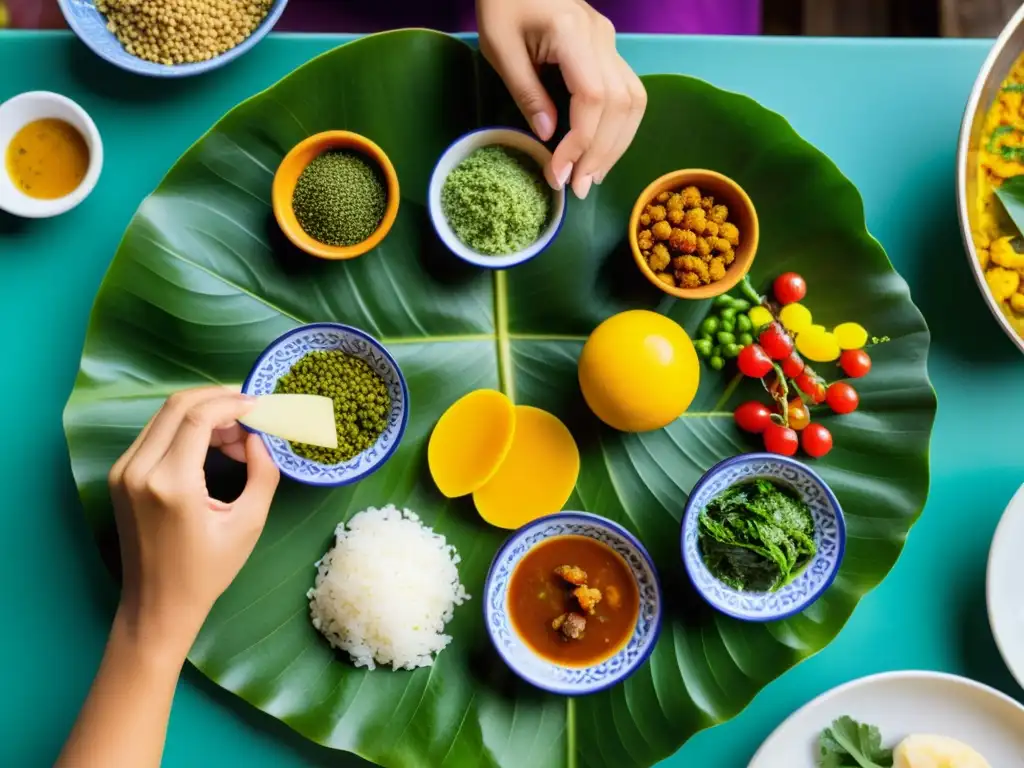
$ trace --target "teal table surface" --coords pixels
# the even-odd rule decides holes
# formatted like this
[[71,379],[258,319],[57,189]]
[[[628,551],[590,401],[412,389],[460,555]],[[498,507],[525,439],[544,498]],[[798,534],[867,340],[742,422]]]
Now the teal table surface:
[[[1024,361],[987,313],[970,276],[957,227],[953,176],[956,138],[963,106],[989,44],[983,41],[833,41],[768,39],[623,38],[620,49],[638,73],[677,72],[697,75],[727,89],[745,92],[788,118],[800,133],[832,157],[865,197],[867,222],[909,284],[934,333],[929,366],[940,404],[932,444],[932,478],[929,502],[892,574],[862,601],[844,631],[827,649],[768,686],[738,718],[693,737],[665,766],[743,767],[766,736],[792,711],[836,684],[871,673],[908,667],[963,673],[1024,699],[999,658],[985,615],[985,567],[989,543],[1001,511],[1023,479],[1021,446],[1024,442]],[[100,656],[115,596],[83,520],[69,468],[60,415],[73,382],[93,297],[132,213],[177,157],[227,109],[343,39],[323,36],[272,36],[235,64],[209,75],[175,83],[138,79],[104,65],[68,34],[1,33],[0,40],[0,101],[24,90],[47,89],[70,95],[90,111],[105,139],[106,165],[99,186],[83,205],[58,220],[28,222],[0,217],[0,319],[6,375],[0,469],[0,675],[1,762],[15,767],[51,763],[77,712]],[[311,744],[188,669],[180,683],[170,724],[165,766],[337,766],[339,755]],[[823,252],[822,259],[842,259],[844,254]]]

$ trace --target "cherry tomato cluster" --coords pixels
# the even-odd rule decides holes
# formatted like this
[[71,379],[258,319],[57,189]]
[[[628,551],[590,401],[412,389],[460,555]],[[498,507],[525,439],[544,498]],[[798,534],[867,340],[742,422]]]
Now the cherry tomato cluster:
[[[753,329],[752,341],[736,354],[737,367],[744,376],[759,379],[774,402],[773,408],[757,401],[748,401],[738,406],[733,413],[737,427],[747,432],[761,435],[766,451],[788,456],[794,456],[799,448],[814,459],[825,456],[833,447],[833,437],[824,425],[812,421],[809,407],[824,404],[836,414],[849,414],[859,406],[859,397],[853,386],[844,381],[828,382],[813,370],[795,349],[794,340],[780,321],[772,303],[760,299],[745,280],[743,289],[759,301],[755,309],[765,321]],[[806,296],[807,284],[800,275],[790,272],[779,276],[773,283],[773,293],[777,306],[785,306],[800,301]],[[863,349],[847,349],[839,356],[838,365],[847,378],[860,378],[871,370],[871,358]]]

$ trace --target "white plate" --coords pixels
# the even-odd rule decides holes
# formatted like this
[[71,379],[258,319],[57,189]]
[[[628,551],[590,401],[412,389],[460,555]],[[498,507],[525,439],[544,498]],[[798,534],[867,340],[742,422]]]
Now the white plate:
[[1019,683],[1024,687],[1024,598],[1021,591],[1024,586],[1024,561],[1019,553],[1024,541],[1024,485],[1022,485],[1008,505],[996,530],[990,550],[987,569],[987,605],[990,625],[997,645],[1008,668]]
[[883,745],[891,748],[910,733],[927,733],[952,737],[972,746],[995,768],[1019,768],[1024,765],[1024,707],[1007,696],[982,684],[957,676],[927,671],[902,671],[865,677],[840,686],[820,696],[793,714],[768,737],[747,768],[817,768],[818,740],[821,731],[839,717],[847,715],[860,722],[877,726],[882,734]]

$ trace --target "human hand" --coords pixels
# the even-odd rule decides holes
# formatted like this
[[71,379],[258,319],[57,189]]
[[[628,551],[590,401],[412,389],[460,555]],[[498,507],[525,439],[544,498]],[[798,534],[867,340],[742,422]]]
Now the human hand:
[[647,103],[647,94],[640,80],[616,51],[614,26],[582,0],[477,0],[477,18],[482,52],[501,77],[537,136],[545,142],[554,134],[558,116],[553,101],[541,83],[536,70],[542,64],[558,64],[570,94],[569,130],[557,147],[545,174],[550,185],[559,190],[571,177],[572,189],[579,199],[585,199],[593,183],[599,184],[629,146],[637,131]]
[[[178,392],[166,402],[110,471],[109,480],[120,541],[123,572],[123,586],[119,615],[154,644],[171,643],[175,652],[186,653],[215,601],[231,583],[252,552],[264,526],[280,475],[259,437],[243,430],[236,420],[253,408],[253,399],[226,388],[208,387]],[[228,503],[209,497],[203,465],[210,447],[216,447],[230,457],[247,463],[248,479],[244,491],[235,501]]]

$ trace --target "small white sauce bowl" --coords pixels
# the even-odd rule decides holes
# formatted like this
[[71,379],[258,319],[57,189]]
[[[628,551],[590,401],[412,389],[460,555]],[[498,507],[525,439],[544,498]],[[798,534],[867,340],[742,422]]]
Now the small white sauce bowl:
[[[34,91],[20,94],[0,104],[0,209],[22,218],[47,218],[59,215],[73,209],[91,193],[99,178],[103,163],[103,147],[99,132],[91,117],[75,102],[60,94],[44,91]],[[6,168],[7,151],[15,135],[26,125],[34,121],[49,118],[61,119],[74,127],[84,138],[90,154],[89,165],[85,176],[77,188],[64,197],[48,200],[30,197],[16,187]]]
[[511,254],[496,256],[482,254],[470,248],[461,241],[450,227],[441,205],[441,192],[445,181],[452,170],[475,150],[484,147],[497,145],[521,151],[530,156],[543,168],[551,160],[551,152],[538,140],[526,132],[511,128],[486,128],[471,132],[456,140],[442,155],[435,166],[430,181],[428,193],[428,205],[430,217],[438,236],[449,250],[463,260],[473,265],[489,269],[507,269],[529,261],[548,247],[556,238],[564,220],[566,207],[566,188],[551,191],[552,206],[547,227],[536,241],[525,249]]

